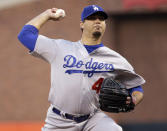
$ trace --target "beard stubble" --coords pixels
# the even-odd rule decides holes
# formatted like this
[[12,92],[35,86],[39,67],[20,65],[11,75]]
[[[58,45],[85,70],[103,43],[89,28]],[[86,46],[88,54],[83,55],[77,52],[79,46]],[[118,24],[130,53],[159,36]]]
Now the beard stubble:
[[95,32],[93,32],[93,36],[95,39],[99,39],[101,35],[101,32],[97,31]]

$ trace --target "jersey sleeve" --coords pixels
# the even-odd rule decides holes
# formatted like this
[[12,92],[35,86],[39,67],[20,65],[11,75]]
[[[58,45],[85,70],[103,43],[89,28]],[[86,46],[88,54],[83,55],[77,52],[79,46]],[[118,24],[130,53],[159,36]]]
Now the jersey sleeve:
[[131,88],[129,89],[129,93],[132,95],[133,92],[136,91],[143,93],[144,93],[142,86],[136,86],[138,87]]
[[32,25],[25,25],[22,29],[18,36],[19,41],[27,48],[31,51],[33,51],[36,43],[37,37],[38,39],[38,34],[39,32],[37,28]]
[[58,40],[56,39],[51,39],[45,36],[41,35],[39,35],[36,42],[35,46],[34,51],[33,51],[29,53],[36,57],[38,57],[48,62],[49,63],[51,63],[56,56],[56,52],[57,48],[56,50],[57,46],[56,46],[58,42]]

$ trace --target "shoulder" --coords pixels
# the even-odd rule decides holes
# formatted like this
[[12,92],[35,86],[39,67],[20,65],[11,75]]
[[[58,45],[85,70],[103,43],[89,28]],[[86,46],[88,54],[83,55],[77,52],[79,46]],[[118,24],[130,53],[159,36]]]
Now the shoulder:
[[70,49],[77,48],[79,44],[79,42],[74,42],[69,40],[61,39],[53,39],[53,42],[56,43],[57,46],[61,48],[65,48],[68,49],[66,48]]
[[134,69],[132,65],[128,62],[128,60],[119,53],[109,48],[110,47],[103,46],[101,49],[101,51],[105,53],[105,55],[109,56],[110,58],[114,59],[114,61],[118,62],[120,65],[120,63],[127,69],[133,71]]
[[101,54],[108,55],[114,57],[122,58],[125,59],[122,55],[108,47],[104,46],[102,47],[101,47],[99,51]]
[[67,45],[72,44],[76,43],[77,42],[68,41],[70,40],[60,39],[50,38],[46,36],[42,35],[39,35],[38,37],[38,41],[42,41],[45,42],[43,41],[50,42],[60,44],[69,44]]
[[105,50],[106,53],[113,54],[117,56],[121,56],[119,53],[106,46],[103,46],[102,49]]

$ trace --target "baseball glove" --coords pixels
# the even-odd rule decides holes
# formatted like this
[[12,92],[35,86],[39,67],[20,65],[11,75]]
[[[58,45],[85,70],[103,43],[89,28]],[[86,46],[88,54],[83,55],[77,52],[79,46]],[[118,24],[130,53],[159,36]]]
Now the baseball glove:
[[[124,85],[117,81],[112,79],[113,78],[109,77],[105,79],[104,80],[101,86],[99,96],[100,109],[103,111],[116,113],[123,112],[129,112],[134,109],[135,106],[133,102],[132,103],[132,98],[128,91],[125,87]],[[127,98],[127,97],[131,97],[131,101],[130,104],[126,104]]]

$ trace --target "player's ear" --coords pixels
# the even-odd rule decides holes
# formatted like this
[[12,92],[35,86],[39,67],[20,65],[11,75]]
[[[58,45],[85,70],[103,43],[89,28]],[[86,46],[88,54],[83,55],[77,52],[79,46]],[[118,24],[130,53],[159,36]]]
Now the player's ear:
[[80,28],[82,31],[84,26],[82,25],[84,24],[83,21],[80,21]]

